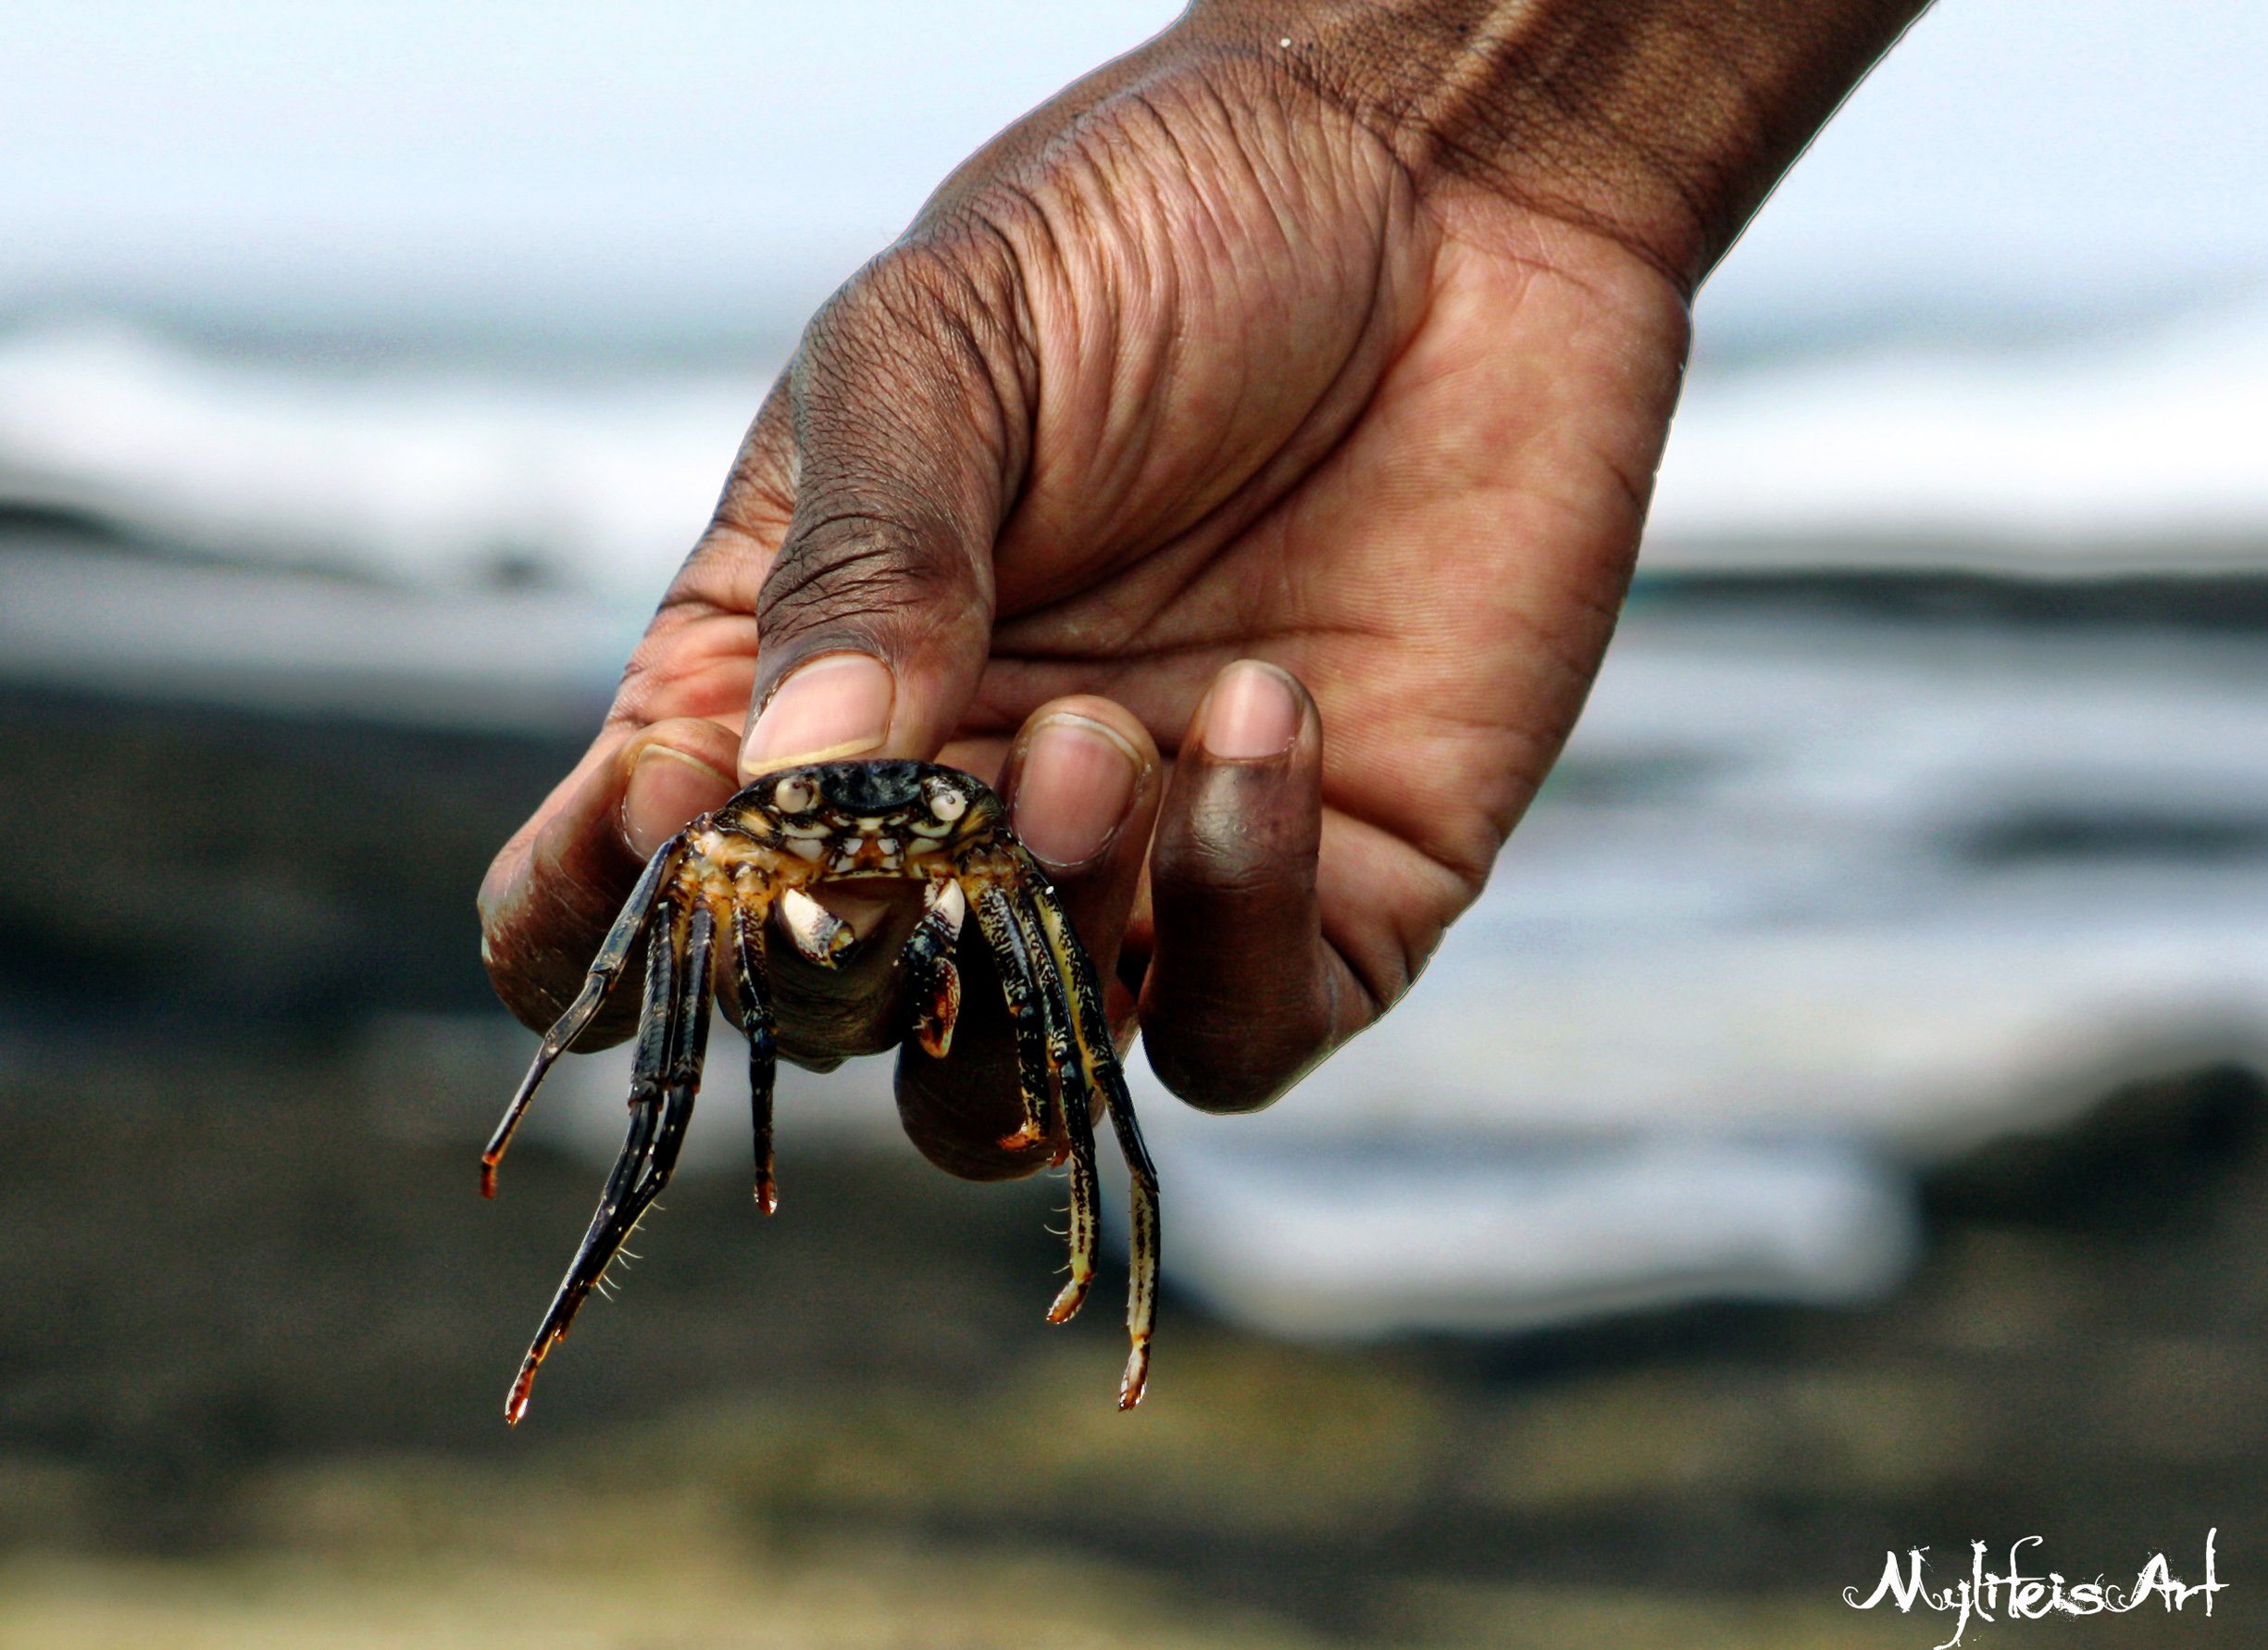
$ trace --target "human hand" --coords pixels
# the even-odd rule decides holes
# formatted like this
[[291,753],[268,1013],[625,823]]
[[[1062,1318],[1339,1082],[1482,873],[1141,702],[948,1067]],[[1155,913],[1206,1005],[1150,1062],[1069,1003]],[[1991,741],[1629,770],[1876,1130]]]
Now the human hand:
[[[481,894],[486,955],[502,995],[531,1025],[557,1014],[651,847],[760,770],[822,756],[930,756],[1001,781],[1018,830],[1050,870],[1162,1081],[1211,1109],[1261,1106],[1396,1000],[1484,877],[1577,715],[1623,595],[1684,357],[1689,291],[1813,129],[1914,6],[1904,0],[1765,0],[1728,20],[1701,0],[1246,5],[1218,0],[1022,120],[955,171],[904,236],[823,308],[751,431],[712,523],[665,598],[593,748],[499,856]],[[1013,1060],[980,1025],[940,1069],[909,1064],[901,1106],[923,1149],[960,1173],[1021,1172],[989,1148],[1014,1103]],[[816,1061],[896,1040],[887,967],[803,975],[790,964],[779,984],[782,1051]],[[863,906],[845,914],[885,932],[903,916]]]

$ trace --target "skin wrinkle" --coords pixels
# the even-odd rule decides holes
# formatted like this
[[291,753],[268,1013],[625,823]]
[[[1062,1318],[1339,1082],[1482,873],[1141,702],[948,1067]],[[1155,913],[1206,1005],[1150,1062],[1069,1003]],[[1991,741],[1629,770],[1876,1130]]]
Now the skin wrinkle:
[[[1210,154],[1203,168],[1197,166],[1165,114],[1140,86],[1126,94],[1169,144],[1180,169],[1183,192],[1202,202],[1209,201],[1209,192],[1201,186],[1208,176],[1223,175],[1231,167],[1244,166],[1247,182],[1254,181],[1242,147],[1231,141],[1225,154]],[[1232,241],[1219,217],[1208,206],[1197,212],[1192,229],[1212,256],[1200,261],[1203,270],[1236,281],[1244,247]],[[1178,241],[1145,262],[1163,275],[1156,308],[1166,314],[1178,313],[1193,282]],[[1144,467],[1159,448],[1158,432],[1165,411],[1163,400],[1139,394],[1130,398],[1145,428],[1139,458]],[[1155,353],[1155,376],[1171,381],[1178,357],[1184,353],[1184,341],[1176,335]],[[1114,364],[1123,372],[1138,328],[1117,327]],[[1233,405],[1250,404],[1250,377],[1241,371],[1224,397]]]
[[[1265,517],[1279,507],[1278,501],[1265,502],[1258,518],[1243,520],[1237,512],[1269,492],[1274,470],[1295,465],[1303,472],[1324,469],[1352,429],[1360,406],[1348,407],[1342,426],[1319,456],[1302,460],[1297,450],[1314,424],[1335,416],[1336,393],[1360,361],[1365,345],[1377,327],[1376,296],[1383,283],[1384,276],[1375,269],[1371,282],[1372,319],[1351,343],[1316,409],[1277,444],[1268,462],[1211,512],[1185,531],[1178,542],[1165,545],[1155,554],[1167,558],[1180,552],[1190,559],[1192,577],[1202,577],[1214,548],[1227,540],[1260,529]],[[1128,646],[1139,651],[1140,641],[1154,619],[1177,609],[1189,592],[1187,584],[1168,591],[1163,599],[1153,604],[1147,619],[1128,631]],[[1375,376],[1380,381],[1391,373],[1395,362],[1390,357]]]
[[[1614,461],[1611,453],[1601,448],[1587,455],[1613,479],[1629,506],[1633,539],[1639,523],[1642,522],[1651,492],[1653,470],[1649,469],[1642,482]],[[1456,484],[1465,492],[1482,494],[1504,489],[1487,475],[1457,476]],[[1508,491],[1508,497],[1514,502],[1536,492],[1532,483],[1523,483],[1515,490]],[[1589,496],[1588,490],[1576,489],[1573,502],[1578,505]],[[1527,440],[1542,440],[1546,432],[1538,429],[1527,433]],[[1544,534],[1538,537],[1548,540],[1551,535]],[[1659,448],[1654,461],[1659,462]]]
[[[836,651],[839,644],[887,657],[893,650],[886,643],[919,643],[935,631],[917,618],[924,611],[921,594],[906,594],[911,581],[900,570],[864,581],[834,581],[831,595],[811,610],[832,634],[821,651]],[[961,600],[958,585],[950,585],[946,605],[961,613],[972,605]]]
[[[1148,650],[1114,646],[1114,659],[1121,666],[1153,663],[1180,656],[1203,657],[1224,665],[1242,648],[1255,656],[1266,656],[1272,644],[1340,639],[1369,644],[1399,640],[1400,632],[1381,625],[1367,625],[1353,619],[1341,622],[1307,621],[1271,627],[1245,628],[1227,616],[1218,632],[1199,635]],[[1054,654],[1028,651],[995,660],[996,665],[1028,664],[1085,663],[1084,655],[1070,651]]]
[[1477,897],[1477,886],[1467,892],[1461,886],[1453,898],[1443,902],[1412,902],[1389,908],[1423,913],[1416,927],[1390,921],[1383,933],[1370,933],[1334,914],[1362,908],[1330,897],[1334,883],[1346,874],[1333,869],[1351,850],[1345,828],[1337,832],[1326,831],[1317,887],[1323,894],[1323,939],[1364,995],[1383,1011],[1407,994],[1443,935],[1433,918],[1444,908],[1452,918]]
[[[894,504],[920,499],[919,509],[965,539],[960,522],[997,521],[998,500],[1016,480],[1003,472],[1020,444],[1008,432],[1018,418],[1002,403],[999,384],[974,328],[954,319],[955,302],[933,287],[950,256],[934,249],[903,249],[864,276],[858,308],[836,311],[853,335],[827,377],[805,373],[796,398],[797,444],[806,455],[799,504],[807,506],[812,492],[879,492]],[[924,423],[939,422],[981,449],[988,465],[960,464],[938,472],[943,455],[933,454],[919,437]],[[898,343],[889,357],[879,357],[874,346],[858,347],[859,324]],[[827,454],[825,473],[813,472],[808,454]],[[875,326],[867,318],[877,313],[893,319],[895,326]],[[990,408],[977,406],[978,386],[990,393]],[[927,460],[916,477],[904,473],[917,457]],[[933,501],[957,496],[958,506],[941,509]]]
[[[1011,432],[1021,423],[1021,413],[1008,406],[977,328],[957,313],[979,308],[983,293],[952,252],[910,242],[869,265],[826,309],[827,325],[844,332],[841,352],[854,369],[836,369],[822,381],[814,370],[803,371],[795,402],[798,447],[829,453],[829,473],[804,476],[801,492],[875,492],[894,499],[970,493],[958,513],[966,519],[999,523],[1001,503],[1021,478],[1007,471],[1024,446]],[[916,425],[898,429],[887,460],[872,446],[874,424],[891,425],[939,401],[958,403],[948,427],[985,447],[991,467],[963,465],[909,485],[904,471],[913,455],[928,453]],[[959,527],[950,512],[940,524],[954,541],[974,547],[978,536]],[[973,392],[979,383],[991,393],[989,440]],[[932,371],[934,351],[952,358],[957,346],[962,371]],[[879,358],[873,344],[860,341],[871,332],[896,344],[892,357]],[[888,327],[860,326],[863,319],[878,310],[898,323]],[[863,475],[851,463],[863,450],[876,453],[873,467]],[[804,534],[800,522],[791,527],[788,553],[793,552]],[[908,396],[905,414],[892,417],[901,396]]]
[[[1652,463],[1640,474],[1625,467],[1611,448],[1601,443],[1587,456],[1614,480],[1629,509],[1630,538],[1634,554],[1638,536],[1649,510],[1664,442],[1656,444]],[[1660,406],[1660,418],[1665,431],[1683,381],[1681,372],[1669,385],[1668,394]],[[1682,359],[1684,341],[1682,334],[1676,343]]]
[[[1096,427],[1096,439],[1076,451],[1080,468],[1092,471],[1099,458],[1103,469],[1094,483],[1110,497],[1132,493],[1158,452],[1158,420],[1175,376],[1171,349],[1143,350],[1139,343],[1148,315],[1125,316],[1131,305],[1172,314],[1179,297],[1179,269],[1170,255],[1161,259],[1137,236],[1128,236],[1113,227],[1109,245],[1126,256],[1096,258],[1091,253],[1074,266],[1093,284],[1099,272],[1102,287],[1093,301],[1083,301],[1076,287],[1072,294],[1073,324],[1059,362],[1102,357],[1113,365],[1104,381],[1125,385],[1125,394],[1105,399],[1099,419],[1082,419],[1068,408],[1056,406],[1048,423],[1059,447],[1078,440],[1076,431],[1082,423]],[[1118,548],[1102,550],[1106,566],[1141,554],[1139,536]],[[1152,301],[1150,275],[1162,274],[1165,289]],[[1036,499],[1034,513],[1044,517],[1053,498]],[[1126,257],[1136,261],[1130,281],[1122,269]],[[1074,368],[1057,373],[1057,380],[1080,378]],[[1012,525],[1007,543],[1018,538],[1020,523]],[[1213,227],[1201,217],[1199,232]]]
[[[1412,843],[1420,852],[1461,879],[1473,875],[1473,866],[1493,850],[1460,854],[1446,847],[1427,848],[1421,827],[1427,819],[1422,812],[1391,825],[1373,819],[1346,806],[1330,802],[1329,797],[1360,791],[1331,781],[1337,761],[1333,752],[1345,750],[1344,740],[1326,749],[1327,811],[1343,812],[1348,819],[1377,824],[1382,834],[1390,834],[1397,843]],[[1243,652],[1240,649],[1220,647],[1202,658],[1192,657],[1186,679],[1190,701],[1221,666]],[[1001,728],[1014,726],[1024,700],[1034,694],[1020,694],[991,713],[991,723]],[[1126,695],[1127,706],[1140,715],[1150,707],[1146,695]],[[1170,737],[1159,742],[1169,754],[1180,753],[1180,740]],[[1122,684],[1108,679],[1100,685],[1115,694],[1122,693]]]
[[[1008,286],[1015,311],[1015,323],[1006,342],[1015,363],[1016,405],[1024,409],[1036,409],[1041,394],[1041,359],[1032,337],[1037,330],[1027,295],[1038,278],[1022,246],[978,205],[973,205],[960,224],[968,231],[986,236],[1013,271]],[[1012,517],[1028,481],[1030,460],[1028,431],[1020,426],[1003,430],[1003,446],[1012,442],[1017,450],[1011,467],[1016,481],[1004,494],[1003,518]],[[1029,194],[1017,191],[1011,196],[1023,206],[1026,216],[1038,215],[1037,204]],[[1060,250],[1051,231],[1045,235],[1045,250],[1060,263]]]
[[[1591,0],[1527,0],[1520,4],[1433,0],[1352,6],[1201,0],[1190,14],[1231,48],[1304,77],[1313,89],[1377,124],[1424,183],[1435,169],[1473,179],[1503,199],[1581,224],[1621,244],[1690,292],[1834,103],[1922,7],[1922,0],[1851,0],[1838,6],[1775,0],[1728,6],[1720,0],[1642,0],[1604,8]],[[1322,44],[1314,52],[1272,52],[1288,17]],[[1683,142],[1635,142],[1640,121]],[[1685,42],[1699,33],[1718,49],[1698,54]]]
[[[1131,662],[1177,654],[1203,653],[1210,656],[1208,663],[1223,663],[1234,654],[1239,620],[1231,614],[1222,616],[1218,632],[1182,639],[1160,648],[1147,650],[1124,644],[1114,650],[1122,662]],[[1304,641],[1327,632],[1310,621],[1298,630],[1275,632],[1281,640]],[[1544,650],[1556,659],[1564,658],[1569,650],[1563,646],[1561,637],[1537,632]],[[1363,626],[1348,626],[1345,631],[1365,642],[1391,633]],[[1271,632],[1245,633],[1248,643],[1265,643]],[[1268,652],[1268,648],[1247,646],[1242,651]],[[1484,725],[1479,718],[1468,719],[1476,725]],[[1447,712],[1440,712],[1440,719],[1451,719]]]
[[[1365,809],[1348,799],[1364,794],[1359,787],[1332,784],[1332,769],[1361,737],[1342,725],[1342,737],[1325,745],[1327,809],[1337,816],[1376,830],[1381,848],[1390,842],[1408,844],[1461,884],[1469,884],[1476,895],[1494,854],[1493,843],[1456,848],[1436,839],[1431,817],[1422,808],[1397,815],[1389,806],[1395,793],[1380,794],[1375,808]],[[1260,656],[1290,659],[1297,669],[1319,631],[1305,626],[1278,638],[1300,646],[1274,649],[1248,644],[1268,638],[1227,635],[1203,646],[1205,657],[1195,676],[1203,681],[1231,657]],[[1477,716],[1463,716],[1442,704],[1430,704],[1412,712],[1416,718],[1438,724],[1496,731],[1500,724]],[[1539,772],[1556,752],[1556,743],[1550,749],[1514,765],[1516,770]],[[1366,643],[1381,639],[1389,633],[1356,631],[1353,639]],[[1512,818],[1496,821],[1498,841],[1510,831]],[[1532,782],[1517,787],[1521,797],[1533,794]],[[1328,681],[1337,674],[1327,670],[1315,673]],[[1165,748],[1178,750],[1178,744],[1166,740]],[[1333,720],[1326,705],[1327,726]]]
[[1129,88],[1121,94],[1127,103],[1151,117],[1152,129],[1167,146],[1186,181],[1193,181],[1200,175],[1171,123],[1140,85]]
[[[1224,537],[1233,534],[1237,531],[1238,525],[1233,519],[1224,524],[1206,523],[1205,525]],[[1155,116],[1158,106],[1154,102],[1145,105]],[[1264,483],[1268,478],[1264,475],[1257,480]],[[1142,405],[1141,398],[1136,397],[1137,405]],[[1248,487],[1254,486],[1255,482],[1247,482]]]
[[758,619],[826,599],[830,590],[886,589],[917,580],[942,586],[941,570],[924,558],[917,564],[903,553],[908,533],[903,524],[866,513],[845,511],[817,518],[800,530],[777,558],[763,594]]
[[[994,365],[1003,355],[1016,360],[1018,353],[998,324],[984,324],[1002,296],[1021,290],[1020,269],[1009,251],[1010,269],[1017,271],[990,294],[966,265],[966,254],[938,246],[930,256],[910,250],[893,269],[926,292],[931,303],[926,314],[912,318],[908,334],[938,343],[937,327],[960,349],[963,365],[975,368],[974,373],[952,376],[965,390],[972,375],[991,388],[991,451],[1000,479],[999,490],[1004,500],[1019,491],[1028,458],[1027,378],[1020,364],[1004,374]],[[986,243],[999,249],[1002,243],[994,234]],[[1015,387],[1013,394],[1003,385],[1003,378]],[[1006,511],[995,511],[994,527]],[[928,330],[916,331],[926,319]]]
[[[1104,692],[1170,749],[1220,667],[1257,654],[1303,678],[1331,734],[1302,780],[1322,792],[1315,861],[1261,889],[1315,883],[1303,957],[1225,954],[1224,990],[1157,1034],[1235,1068],[1240,1026],[1287,1040],[1238,1067],[1261,1099],[1402,994],[1485,876],[1578,711],[1620,601],[1677,381],[1690,288],[1905,0],[1200,0],[1178,26],[1003,133],[934,194],[906,236],[829,300],[754,421],[731,482],[628,669],[601,744],[545,810],[580,824],[644,725],[692,715],[704,724],[660,736],[691,749],[738,729],[757,681],[829,645],[874,645],[901,672],[907,742],[988,772],[1054,694]],[[496,955],[573,958],[613,860],[544,842],[580,886],[499,903],[534,923],[500,935]],[[1178,931],[1136,921],[1129,956],[1235,943],[1199,905]]]
[[714,520],[680,565],[656,612],[667,616],[673,603],[691,596],[728,610],[752,612],[765,575],[792,519],[792,499],[765,506],[772,512],[768,534],[754,522]]
[[1656,472],[1651,469],[1641,478],[1624,469],[1610,453],[1593,454],[1594,460],[1614,481],[1624,502],[1627,505],[1636,522],[1641,524],[1650,508],[1651,493],[1656,480]]
[[[1360,91],[1352,72],[1336,80],[1317,74],[1306,83],[1355,115],[1396,159],[1419,194],[1430,194],[1436,175],[1443,172],[1478,181],[1492,194],[1541,213],[1564,218],[1621,244],[1674,280],[1676,272],[1651,247],[1630,236],[1623,225],[1586,209],[1575,197],[1557,194],[1517,178],[1502,157],[1507,148],[1544,155],[1564,146],[1558,135],[1564,125],[1579,119],[1584,111],[1573,106],[1558,111],[1561,119],[1535,123],[1534,130],[1519,133],[1500,130],[1467,140],[1454,126],[1428,114],[1426,100],[1414,93],[1398,94],[1389,76],[1383,90]],[[1464,37],[1462,30],[1451,37],[1439,57],[1454,60]],[[1424,134],[1414,154],[1405,138],[1413,131]],[[1462,159],[1465,165],[1445,168],[1436,164],[1444,157]],[[1383,64],[1372,56],[1372,66],[1385,71],[1391,66],[1390,53]],[[1539,95],[1552,95],[1549,81],[1538,88]],[[1358,66],[1365,54],[1354,53]]]
[[1326,821],[1336,819],[1343,829],[1358,827],[1374,834],[1381,847],[1390,843],[1414,848],[1425,864],[1449,879],[1464,896],[1450,908],[1452,915],[1477,895],[1496,853],[1493,844],[1466,855],[1456,855],[1445,846],[1431,845],[1423,833],[1414,833],[1409,821],[1372,813],[1342,799],[1351,787],[1340,787],[1341,800],[1326,802]]
[[[1116,497],[1137,495],[1146,476],[1160,460],[1162,426],[1173,408],[1180,374],[1180,341],[1172,338],[1147,349],[1140,344],[1141,326],[1123,324],[1118,318],[1128,304],[1123,300],[1088,306],[1081,313],[1101,309],[1104,334],[1089,345],[1094,356],[1111,362],[1109,379],[1126,386],[1115,406],[1105,407],[1095,443],[1075,448],[1077,468],[1092,472],[1099,458],[1103,469],[1097,481]],[[1155,280],[1139,284],[1143,309],[1176,314],[1187,296],[1178,262],[1170,253],[1155,257],[1147,246],[1140,248],[1143,272],[1156,271]],[[1140,555],[1148,523],[1136,520],[1126,525],[1123,548],[1103,551],[1110,559]],[[1055,425],[1069,434],[1073,421],[1059,413]],[[1065,377],[1081,376],[1068,364]],[[1058,506],[1053,495],[1045,503],[1050,509]]]
[[[1706,229],[1712,227],[1713,203],[1723,199],[1732,180],[1725,165],[1689,160],[1681,168],[1665,144],[1651,144],[1626,116],[1611,119],[1616,135],[1644,158],[1676,194],[1692,224]],[[1740,114],[1726,123],[1749,133],[1745,147],[1751,153],[1765,146],[1764,125],[1758,118],[1759,103],[1730,66],[1734,57],[1714,18],[1703,12],[1689,19],[1680,31],[1698,44],[1690,55],[1695,61],[1713,61],[1725,66],[1724,80]],[[1686,131],[1688,156],[1707,156],[1710,149],[1704,133]]]
[[[1046,391],[1051,379],[1062,376],[1046,371],[1047,360],[1066,354],[1061,339],[1066,329],[1074,340],[1066,352],[1073,360],[1085,352],[1078,341],[1088,315],[1099,315],[1106,328],[1113,328],[1117,306],[1111,302],[1081,304],[1079,283],[1065,248],[1066,239],[1054,226],[1054,212],[1057,206],[1086,222],[1084,205],[1078,190],[1036,190],[1016,183],[1006,187],[1008,199],[1021,208],[1012,214],[1003,213],[991,220],[1003,240],[1014,246],[1021,238],[1008,226],[1032,226],[1048,252],[1046,266],[1055,277],[1052,310],[1065,317],[1050,336],[1035,319],[1028,343],[1033,356],[1034,389],[1028,400],[1034,429],[1042,438],[1060,422]],[[1002,529],[995,559],[1013,559],[1003,555],[1018,533],[1018,522],[1032,510],[1035,497],[1047,489],[1044,470],[1028,469]],[[1112,443],[1114,450],[1123,451],[1125,443]]]
[[[754,650],[744,641],[706,642],[690,648],[683,640],[689,634],[704,634],[689,626],[670,634],[667,646],[639,649],[627,665],[604,725],[608,731],[633,732],[660,717],[646,714],[653,706],[670,704],[669,714],[727,718],[737,722],[754,681]],[[756,620],[747,614],[717,614],[715,625],[740,639],[754,635]],[[694,684],[712,684],[696,692]]]
[[[1268,208],[1281,253],[1293,255],[1302,241],[1294,224],[1288,220],[1282,203],[1286,197],[1298,192],[1305,181],[1299,174],[1273,179],[1264,177],[1262,164],[1266,144],[1249,140],[1240,130],[1239,114],[1216,88],[1208,82],[1199,85],[1198,94],[1217,119],[1227,140],[1227,163],[1240,168],[1258,199]],[[1280,133],[1288,123],[1288,111],[1271,104],[1271,112],[1278,116],[1275,131]],[[1257,122],[1247,122],[1247,129],[1254,140],[1261,136]]]
[[1398,816],[1389,807],[1364,808],[1349,801],[1350,794],[1360,794],[1352,786],[1328,784],[1327,778],[1327,812],[1348,827],[1359,827],[1383,844],[1391,842],[1409,851],[1428,869],[1450,880],[1456,891],[1453,898],[1427,900],[1421,907],[1427,917],[1444,926],[1478,896],[1502,839],[1484,841],[1475,832],[1471,841],[1452,844],[1420,817]]
[[705,528],[681,564],[668,592],[721,578],[719,600],[735,599],[732,594],[746,588],[750,599],[737,602],[744,610],[753,607],[753,594],[792,521],[797,484],[789,472],[800,473],[800,465],[784,456],[777,461],[780,479],[736,473]]

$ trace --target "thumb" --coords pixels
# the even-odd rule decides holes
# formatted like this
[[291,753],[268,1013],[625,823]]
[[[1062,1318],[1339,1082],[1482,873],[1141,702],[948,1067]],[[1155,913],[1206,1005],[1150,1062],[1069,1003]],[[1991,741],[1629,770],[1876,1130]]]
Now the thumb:
[[1014,273],[981,244],[922,242],[897,246],[854,278],[813,320],[787,380],[794,510],[756,601],[759,646],[752,719],[741,755],[741,778],[800,762],[882,756],[929,758],[960,724],[988,656],[994,602],[992,547],[1028,458],[1031,391],[1024,381]]

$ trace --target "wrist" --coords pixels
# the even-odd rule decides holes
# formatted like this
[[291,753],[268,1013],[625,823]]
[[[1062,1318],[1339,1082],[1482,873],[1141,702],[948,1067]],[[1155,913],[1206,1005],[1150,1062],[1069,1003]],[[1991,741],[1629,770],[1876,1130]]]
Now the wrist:
[[1394,148],[1423,185],[1454,180],[1614,236],[1690,290],[1725,251],[1802,147],[1927,0],[1196,0],[1188,25],[1204,38],[1280,67],[1346,106]]

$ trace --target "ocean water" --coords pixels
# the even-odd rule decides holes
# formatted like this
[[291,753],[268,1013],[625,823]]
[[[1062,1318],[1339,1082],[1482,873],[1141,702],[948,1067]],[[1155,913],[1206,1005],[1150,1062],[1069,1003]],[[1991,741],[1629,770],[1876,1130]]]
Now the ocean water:
[[[1167,1181],[1203,1190],[1172,1246],[1177,1278],[1228,1313],[1278,1332],[1332,1334],[1537,1322],[1709,1294],[1841,1301],[1888,1288],[1915,1252],[1912,1170],[2010,1130],[2054,1126],[2123,1079],[2261,1055],[2268,1036],[2268,631],[2258,621],[2268,553],[2268,301],[2243,301],[2050,342],[1828,346],[1695,369],[1671,440],[1635,602],[1564,764],[1410,1001],[1261,1119],[1205,1120],[1142,1084]],[[677,358],[561,367],[417,354],[379,364],[222,351],[114,322],[19,329],[0,338],[0,681],[438,727],[560,731],[587,726],[662,586],[696,534],[773,364],[693,371]],[[790,1083],[784,1129],[814,1142],[881,1139],[893,1128],[884,1066]],[[620,1056],[582,1060],[554,1102],[567,1139],[600,1160],[619,1127]],[[1363,1265],[1321,1243],[1359,1183]],[[692,1156],[741,1150],[736,1128],[697,1130]]]
[[[66,518],[166,553],[436,590],[540,584],[628,610],[647,608],[696,535],[778,361],[752,359],[716,372],[630,363],[581,371],[430,361],[340,368],[205,350],[121,323],[75,323],[0,333],[0,511]],[[1817,566],[2019,570],[2049,576],[2268,569],[2268,306],[2265,295],[2047,344],[1841,346],[1691,374],[1659,480],[1645,566],[1664,571]]]

